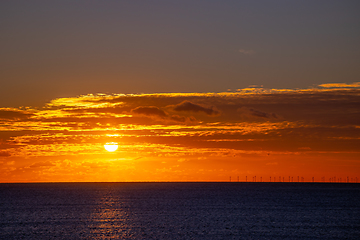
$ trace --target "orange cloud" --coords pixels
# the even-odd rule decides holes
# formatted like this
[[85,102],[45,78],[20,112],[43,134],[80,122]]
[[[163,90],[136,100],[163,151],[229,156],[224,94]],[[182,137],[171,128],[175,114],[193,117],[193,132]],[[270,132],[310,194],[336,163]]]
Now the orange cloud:
[[355,82],[351,84],[343,83],[328,83],[319,85],[320,87],[327,88],[360,88],[360,82]]

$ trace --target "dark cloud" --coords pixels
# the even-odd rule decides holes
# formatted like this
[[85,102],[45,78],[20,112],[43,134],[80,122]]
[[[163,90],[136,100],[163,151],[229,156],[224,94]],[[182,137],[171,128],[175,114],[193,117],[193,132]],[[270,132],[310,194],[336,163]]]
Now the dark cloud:
[[245,107],[240,107],[242,108],[237,109],[237,113],[238,112],[242,115],[248,117],[257,118],[274,119],[278,119],[279,117],[277,114],[273,113],[269,113],[261,111],[256,109]]
[[131,110],[132,113],[145,115],[150,116],[155,116],[164,118],[167,117],[167,114],[162,110],[157,107],[153,106],[141,106]]
[[8,152],[6,151],[5,151],[0,151],[0,157],[8,157],[12,155]]
[[174,106],[173,105],[173,110],[177,111],[194,112],[202,112],[210,116],[214,116],[219,115],[220,112],[213,107],[209,107],[209,108],[198,105],[186,100],[186,101],[181,102],[181,103]]
[[4,108],[0,109],[0,119],[17,120],[24,119],[32,116],[33,114],[23,111],[16,109],[11,109]]
[[195,118],[191,116],[189,117],[174,115],[170,115],[163,110],[157,107],[153,106],[141,106],[131,110],[132,113],[154,117],[158,121],[160,121],[165,124],[171,124],[175,122],[178,124],[181,123],[192,123],[197,122]]
[[31,165],[30,164],[30,168],[34,168],[45,167],[51,167],[56,165],[50,162],[51,161],[47,161],[45,162],[38,162]]
[[170,118],[170,120],[181,123],[187,123],[185,122],[193,123],[197,121],[194,117],[190,116],[192,117],[187,117],[175,115],[172,115]]

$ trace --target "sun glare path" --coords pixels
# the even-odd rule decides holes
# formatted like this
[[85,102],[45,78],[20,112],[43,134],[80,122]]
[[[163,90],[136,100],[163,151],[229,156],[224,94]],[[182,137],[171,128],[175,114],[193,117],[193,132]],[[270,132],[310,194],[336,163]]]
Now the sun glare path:
[[112,152],[116,151],[118,149],[118,145],[115,143],[108,143],[104,145],[104,147],[107,151]]

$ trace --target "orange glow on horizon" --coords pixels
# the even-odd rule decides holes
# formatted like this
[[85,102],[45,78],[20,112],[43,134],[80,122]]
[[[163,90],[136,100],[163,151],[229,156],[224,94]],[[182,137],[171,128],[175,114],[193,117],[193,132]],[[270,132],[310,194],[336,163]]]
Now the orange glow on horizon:
[[230,181],[265,181],[292,181],[321,182],[355,182],[359,180],[360,164],[359,138],[360,126],[357,121],[360,111],[355,102],[360,102],[360,90],[326,89],[326,94],[321,90],[303,90],[287,92],[271,91],[229,94],[183,94],[91,95],[55,100],[42,109],[25,109],[4,108],[0,109],[0,182],[118,181]]

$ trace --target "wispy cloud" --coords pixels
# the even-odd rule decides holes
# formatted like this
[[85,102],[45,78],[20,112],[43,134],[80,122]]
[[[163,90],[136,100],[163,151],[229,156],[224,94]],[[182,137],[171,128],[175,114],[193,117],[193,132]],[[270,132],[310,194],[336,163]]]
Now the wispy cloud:
[[257,53],[253,50],[239,49],[239,52],[245,55],[253,55]]
[[341,88],[339,89],[344,88],[360,88],[360,82],[356,82],[352,83],[349,83],[351,84],[345,83],[329,83],[317,85],[320,87],[327,88]]

